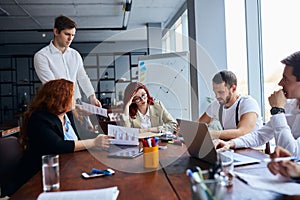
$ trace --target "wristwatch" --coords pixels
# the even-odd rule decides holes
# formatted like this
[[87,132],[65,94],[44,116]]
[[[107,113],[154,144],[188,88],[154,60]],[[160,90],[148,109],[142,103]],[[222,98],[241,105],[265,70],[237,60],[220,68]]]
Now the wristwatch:
[[276,107],[272,107],[270,111],[271,113],[271,115],[275,115],[281,113],[285,113],[285,109],[283,108]]

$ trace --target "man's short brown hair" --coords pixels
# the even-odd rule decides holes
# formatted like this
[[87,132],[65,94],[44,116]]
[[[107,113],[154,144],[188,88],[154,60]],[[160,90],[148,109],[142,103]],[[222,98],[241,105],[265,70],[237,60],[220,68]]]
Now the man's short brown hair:
[[63,15],[61,15],[57,17],[56,16],[55,21],[54,28],[57,28],[59,33],[63,30],[66,29],[70,29],[77,28],[77,25],[75,21],[68,17]]
[[215,75],[212,80],[213,80],[213,83],[218,84],[222,84],[220,83],[225,82],[225,87],[226,85],[229,89],[230,88],[234,85],[237,85],[237,80],[236,76],[233,72],[225,70],[224,70],[222,71],[221,71],[216,74]]

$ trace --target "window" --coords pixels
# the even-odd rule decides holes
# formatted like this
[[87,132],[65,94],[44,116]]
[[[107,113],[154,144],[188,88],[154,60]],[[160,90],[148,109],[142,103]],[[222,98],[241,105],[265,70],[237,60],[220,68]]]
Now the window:
[[[282,76],[283,66],[280,62],[282,59],[294,52],[299,50],[300,36],[300,27],[297,25],[300,14],[297,9],[300,7],[300,0],[269,0],[257,1],[262,4],[258,6],[261,10],[261,25],[257,24],[256,26],[261,26],[261,28],[257,34],[261,35],[262,47],[262,66],[247,66],[247,53],[245,9],[245,1],[227,0],[223,2],[225,3],[227,58],[227,67],[237,75],[238,81],[238,90],[243,95],[248,95],[248,76],[247,67],[250,69],[257,67],[263,67],[263,81],[264,85],[260,92],[262,93],[264,102],[262,109],[265,122],[270,119],[270,108],[268,98],[273,91],[280,89],[278,83]],[[247,8],[247,12],[254,12],[253,7]],[[253,52],[259,52],[259,49],[249,49]],[[250,42],[258,42],[254,41],[250,40]]]
[[248,90],[247,67],[246,41],[245,17],[245,8],[244,1],[227,0],[224,1],[225,5],[225,12],[226,34],[227,56],[227,69],[231,71],[236,74],[238,83],[237,89],[240,94],[244,95],[248,95]]
[[281,80],[283,68],[285,67],[279,62],[284,58],[300,49],[300,28],[298,24],[298,20],[300,19],[300,11],[299,13],[300,1],[298,0],[262,0],[261,3],[262,27],[262,38],[263,56],[264,76],[265,110],[266,120],[269,120],[270,116],[270,108],[268,98],[273,91],[280,89],[277,83]]
[[187,31],[188,33],[187,22],[187,11],[185,11],[177,20],[165,34],[162,40],[163,48],[162,52],[164,53],[173,52],[178,52],[187,51],[188,49],[188,36]]

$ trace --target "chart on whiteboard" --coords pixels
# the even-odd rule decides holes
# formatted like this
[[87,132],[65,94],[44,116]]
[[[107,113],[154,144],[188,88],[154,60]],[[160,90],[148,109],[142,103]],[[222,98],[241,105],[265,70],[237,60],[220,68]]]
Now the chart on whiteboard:
[[156,99],[162,101],[166,108],[171,114],[174,118],[178,118],[191,119],[190,100],[190,94],[189,59],[189,54],[186,52],[181,52],[177,53],[159,54],[155,55],[143,56],[139,58],[139,81],[147,86],[152,96]]

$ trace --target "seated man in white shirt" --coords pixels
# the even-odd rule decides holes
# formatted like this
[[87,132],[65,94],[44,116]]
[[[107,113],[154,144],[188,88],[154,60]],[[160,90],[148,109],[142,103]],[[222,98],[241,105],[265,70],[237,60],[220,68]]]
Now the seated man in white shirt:
[[222,139],[227,140],[241,136],[246,134],[252,131],[258,130],[263,124],[261,116],[261,112],[258,104],[255,99],[250,96],[242,96],[238,94],[236,90],[237,86],[237,79],[234,73],[230,71],[225,70],[219,72],[214,76],[212,80],[213,84],[213,90],[215,94],[216,99],[210,104],[203,115],[199,118],[198,122],[204,122],[208,124],[214,119],[219,120],[223,130],[218,131],[214,130],[210,130],[210,133],[213,139]]
[[278,84],[282,89],[273,93],[269,98],[269,102],[272,108],[271,111],[272,116],[269,122],[260,129],[252,132],[241,137],[225,142],[221,140],[215,143],[216,147],[226,148],[245,148],[258,146],[267,142],[275,137],[276,144],[286,149],[294,156],[298,156],[300,153],[300,108],[299,110],[300,102],[300,51],[289,56],[281,61],[285,66],[282,78]]

